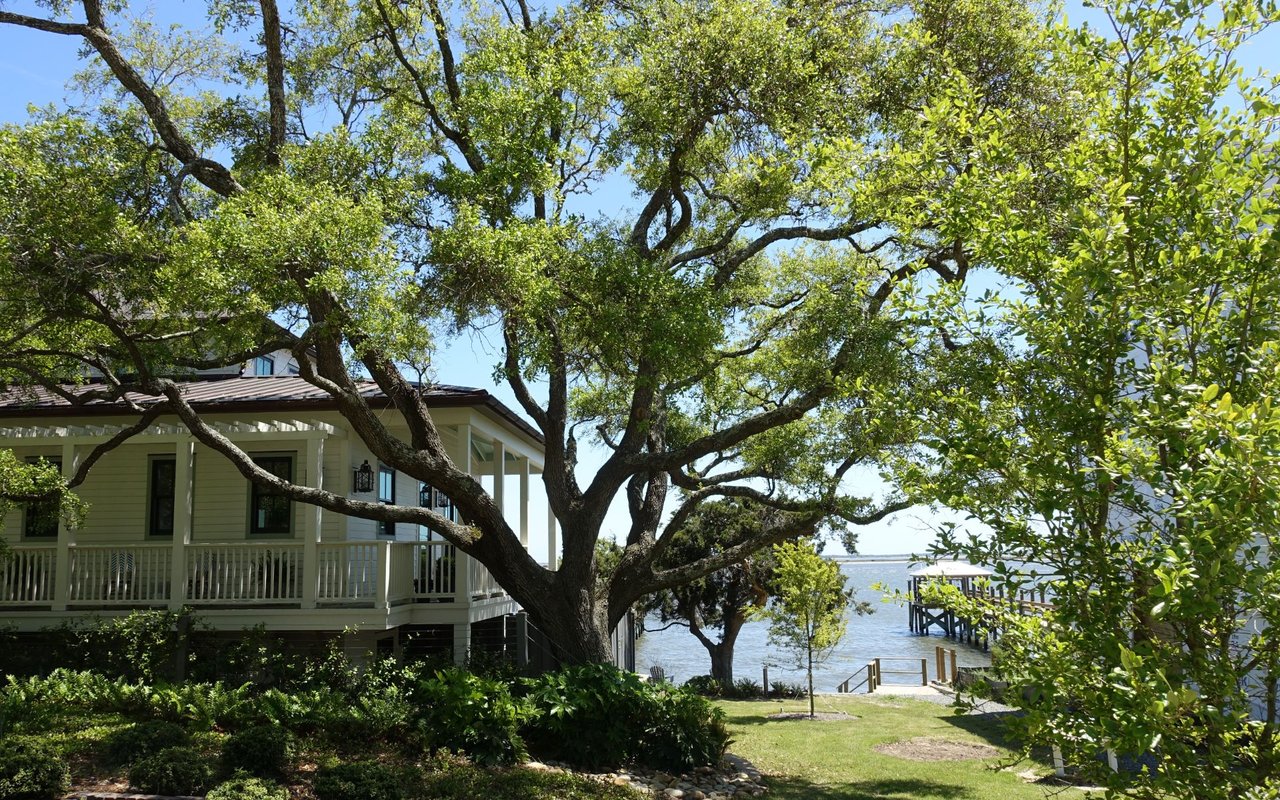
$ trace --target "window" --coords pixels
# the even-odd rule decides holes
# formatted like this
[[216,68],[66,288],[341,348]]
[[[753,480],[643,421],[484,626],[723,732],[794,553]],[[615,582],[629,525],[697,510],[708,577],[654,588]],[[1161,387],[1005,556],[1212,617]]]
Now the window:
[[[56,539],[58,534],[58,527],[60,507],[58,496],[47,499],[25,503],[24,526],[24,537],[30,539]],[[60,458],[49,458],[40,457],[27,459],[28,463],[42,462],[54,467],[61,468],[61,462]]]
[[[445,518],[456,522],[460,519],[449,497],[440,490],[424,483],[420,483],[420,502]],[[443,539],[442,535],[436,530],[428,526],[419,525],[419,539],[425,541]]]
[[297,363],[291,360],[286,366],[286,372],[288,375],[295,376],[300,375],[300,368]]
[[[291,532],[291,502],[280,492],[272,488],[262,487],[255,483],[251,483],[250,534],[287,534]],[[288,455],[254,456],[254,463],[271,473],[285,480],[292,480],[293,457]]]
[[[379,502],[392,506],[395,502],[395,471],[391,468],[380,464],[378,470],[378,477],[377,498]],[[376,521],[376,531],[378,535],[387,536],[395,536],[395,524],[382,521]]]
[[274,375],[274,367],[275,365],[274,358],[270,356],[258,356],[254,362],[254,374],[257,376],[269,376]]
[[148,534],[152,536],[172,536],[174,532],[174,519],[176,484],[175,485],[176,462],[174,458],[155,457],[150,460],[150,472],[148,502]]

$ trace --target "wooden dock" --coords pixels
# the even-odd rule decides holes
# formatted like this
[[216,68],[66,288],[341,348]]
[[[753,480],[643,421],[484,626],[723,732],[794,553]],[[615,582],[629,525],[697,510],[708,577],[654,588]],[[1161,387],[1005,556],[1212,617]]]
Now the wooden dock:
[[926,585],[939,581],[952,584],[968,597],[981,599],[1010,608],[1024,616],[1037,616],[1053,608],[1044,585],[1006,593],[1004,589],[991,587],[983,580],[991,575],[991,571],[969,565],[953,564],[944,566],[938,565],[913,573],[908,589],[908,624],[911,631],[919,635],[929,635],[936,626],[939,635],[958,641],[988,649],[991,637],[999,635],[999,629],[990,618],[975,620],[964,617],[943,606],[930,604],[922,598],[922,591]]

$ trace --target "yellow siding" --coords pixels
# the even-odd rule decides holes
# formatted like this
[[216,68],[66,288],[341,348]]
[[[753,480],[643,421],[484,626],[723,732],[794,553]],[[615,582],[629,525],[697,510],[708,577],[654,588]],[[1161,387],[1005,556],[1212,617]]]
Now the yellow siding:
[[150,467],[148,458],[153,455],[173,458],[175,449],[172,444],[156,443],[151,445],[123,446],[104,455],[93,468],[85,482],[76,491],[91,506],[84,526],[76,532],[76,540],[83,544],[114,542],[141,542],[146,539],[148,487]]

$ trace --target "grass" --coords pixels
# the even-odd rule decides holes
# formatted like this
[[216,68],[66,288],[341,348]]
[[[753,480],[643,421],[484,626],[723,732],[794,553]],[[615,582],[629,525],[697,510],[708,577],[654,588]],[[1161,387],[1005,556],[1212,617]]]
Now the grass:
[[[906,698],[851,696],[821,696],[818,711],[846,712],[856,718],[840,720],[769,719],[773,713],[807,711],[807,701],[723,701],[735,741],[730,751],[751,761],[766,775],[772,799],[787,800],[983,800],[988,798],[1042,800],[1051,792],[1060,791],[1026,781],[1017,774],[1030,770],[1041,776],[1052,771],[1044,763],[1025,761],[1013,764],[1015,755],[1002,736],[999,720],[975,716],[960,717],[949,707]],[[945,739],[953,742],[992,745],[1000,749],[1000,755],[992,759],[920,762],[877,752],[874,746],[918,738]],[[1084,794],[1070,788],[1066,797],[1085,798]]]

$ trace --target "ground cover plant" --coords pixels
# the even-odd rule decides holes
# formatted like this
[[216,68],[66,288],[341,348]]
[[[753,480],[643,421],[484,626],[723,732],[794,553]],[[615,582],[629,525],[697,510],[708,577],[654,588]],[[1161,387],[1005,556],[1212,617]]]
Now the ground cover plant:
[[289,800],[289,794],[287,789],[273,782],[244,773],[234,773],[232,777],[211,789],[207,795],[207,800]]
[[69,770],[58,749],[45,743],[10,740],[0,742],[0,796],[9,800],[52,800],[60,796],[69,788],[70,780]]
[[[252,690],[237,708],[249,708],[209,727],[199,714],[179,723],[159,722],[158,709],[141,699],[165,695],[160,688],[61,670],[44,679],[11,679],[0,695],[10,723],[4,744],[20,741],[56,754],[75,779],[114,774],[115,787],[141,763],[152,788],[213,790],[221,800],[274,800],[287,790],[325,800],[380,797],[389,800],[457,800],[480,797],[502,800],[639,800],[636,791],[574,775],[511,766],[489,767],[463,755],[430,749],[451,744],[414,735],[424,717],[415,697],[459,707],[430,718],[460,722],[484,691],[505,690],[501,705],[521,706],[516,732],[537,757],[569,756],[585,766],[640,762],[681,773],[688,764],[716,761],[732,736],[734,752],[753,760],[768,774],[773,797],[830,800],[921,797],[951,800],[1042,797],[1043,788],[1027,784],[1014,773],[1019,770],[1049,771],[1042,763],[1022,762],[1013,772],[988,769],[987,764],[1013,752],[995,721],[958,715],[945,706],[892,698],[821,697],[818,721],[769,718],[775,713],[803,709],[804,700],[709,701],[683,688],[642,682],[637,676],[598,665],[569,669],[532,679],[500,681],[446,668],[374,663],[357,674],[325,669],[322,676],[294,676],[290,681],[313,686],[295,694],[276,688]],[[383,715],[366,720],[348,693],[378,694],[406,708],[406,721],[388,731]],[[180,751],[136,759],[130,766],[116,766],[122,741],[145,742],[144,751],[166,733],[188,742]],[[468,735],[501,751],[510,746],[507,710],[502,711]],[[254,763],[262,772],[277,770],[267,781],[233,768],[251,766],[246,755],[268,740],[284,741],[283,730],[292,740],[281,765],[278,747]],[[323,720],[332,719],[341,698],[353,709],[340,738],[324,733]],[[929,763],[912,761],[913,749],[940,747],[945,757],[963,760]],[[188,684],[180,690],[183,697],[231,691],[208,684]],[[317,697],[330,698],[315,714],[295,710]],[[822,719],[822,712],[841,712],[842,719]],[[383,702],[369,697],[366,709]]]
[[[672,686],[644,684],[637,676],[598,664],[525,679],[488,679],[455,667],[435,668],[378,661],[360,670],[333,671],[295,678],[298,690],[198,683],[156,686],[59,669],[44,677],[10,678],[0,692],[7,732],[0,741],[24,759],[29,748],[51,765],[70,766],[72,779],[96,776],[118,789],[191,795],[225,783],[221,795],[269,795],[274,781],[337,800],[350,796],[412,798],[428,784],[434,798],[482,787],[513,796],[544,783],[555,796],[591,796],[592,788],[573,777],[530,777],[518,769],[486,770],[491,765],[511,765],[525,757],[525,737],[535,744],[535,754],[596,766],[638,764],[676,771],[718,762],[728,741],[721,712],[701,696]],[[420,765],[440,749],[460,754],[438,762],[449,774],[437,776]],[[210,713],[212,698],[236,698],[219,713]],[[585,738],[603,743],[580,754],[574,746]],[[173,698],[202,712],[173,713]]]

